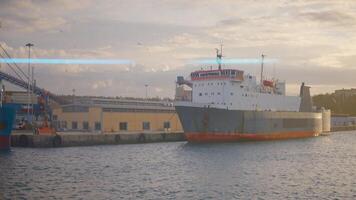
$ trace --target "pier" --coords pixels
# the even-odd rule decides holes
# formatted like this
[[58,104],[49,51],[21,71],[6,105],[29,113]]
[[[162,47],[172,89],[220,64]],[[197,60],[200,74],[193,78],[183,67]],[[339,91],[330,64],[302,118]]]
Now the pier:
[[35,135],[31,133],[22,132],[24,133],[15,133],[11,135],[11,147],[26,147],[39,148],[62,147],[82,146],[103,145],[132,144],[146,143],[169,142],[185,141],[185,138],[183,132],[172,132],[168,133],[162,132],[153,132],[121,133],[117,133],[103,134],[97,133],[79,132],[63,133],[59,133],[55,135]]

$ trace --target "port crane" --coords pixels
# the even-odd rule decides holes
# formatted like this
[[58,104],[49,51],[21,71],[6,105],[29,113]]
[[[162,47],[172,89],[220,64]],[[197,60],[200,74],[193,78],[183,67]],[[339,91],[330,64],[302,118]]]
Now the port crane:
[[[26,90],[30,90],[38,96],[38,102],[40,110],[40,114],[44,120],[43,121],[42,125],[35,130],[37,133],[37,130],[39,134],[50,134],[55,132],[49,125],[52,121],[52,111],[50,105],[50,100],[51,100],[60,104],[65,104],[69,102],[48,91],[35,85],[33,82],[31,85],[30,81],[25,81],[28,77],[21,69],[16,63],[6,63],[7,66],[13,71],[16,76],[11,75],[11,74],[0,71],[0,82],[3,80]],[[11,57],[4,47],[0,43],[0,48],[3,50],[4,54],[0,53],[0,57],[3,58],[7,57],[11,59]]]

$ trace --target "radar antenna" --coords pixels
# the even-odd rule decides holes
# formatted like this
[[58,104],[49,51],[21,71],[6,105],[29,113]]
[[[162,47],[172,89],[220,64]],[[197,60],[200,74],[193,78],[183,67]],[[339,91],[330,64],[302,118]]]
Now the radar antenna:
[[222,50],[223,44],[220,44],[220,51],[217,47],[215,50],[216,50],[216,59],[218,64],[219,70],[221,70],[221,66],[223,54],[222,53],[223,51]]

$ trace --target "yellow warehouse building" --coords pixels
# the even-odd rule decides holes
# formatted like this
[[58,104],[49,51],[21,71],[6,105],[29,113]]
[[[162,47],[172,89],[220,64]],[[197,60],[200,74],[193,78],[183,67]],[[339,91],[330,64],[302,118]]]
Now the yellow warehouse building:
[[182,132],[183,130],[179,119],[171,102],[159,101],[131,100],[107,98],[87,98],[85,99],[81,99],[72,104],[66,105],[53,109],[53,123],[57,130],[62,131],[82,131],[107,133],[124,132],[140,132],[144,131],[159,132]]

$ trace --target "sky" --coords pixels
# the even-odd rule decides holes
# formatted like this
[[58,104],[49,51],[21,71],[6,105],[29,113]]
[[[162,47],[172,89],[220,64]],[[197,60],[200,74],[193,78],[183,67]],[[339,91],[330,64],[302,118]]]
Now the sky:
[[[287,82],[287,94],[293,95],[298,94],[300,84],[304,82],[312,87],[312,94],[331,92],[336,89],[356,87],[356,1],[352,0],[272,0],[268,1],[260,0],[111,0],[97,1],[86,0],[0,0],[0,42],[13,57],[26,59],[28,51],[25,47],[26,43],[33,42],[32,58],[97,59],[130,59],[134,64],[118,65],[57,65],[35,64],[35,76],[38,86],[45,88],[56,94],[71,94],[74,88],[77,95],[119,96],[144,97],[146,83],[148,86],[148,97],[174,97],[176,75],[188,77],[191,71],[209,67],[190,63],[196,59],[215,58],[215,50],[222,42],[224,46],[224,55],[226,59],[244,58],[257,59],[262,53],[276,61],[265,64],[265,77],[274,77]],[[259,76],[260,64],[232,64],[224,67],[241,69],[248,73]],[[27,70],[26,64],[21,64],[22,70]],[[3,63],[2,70],[10,72]]]

